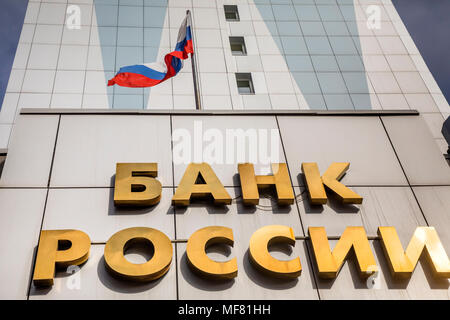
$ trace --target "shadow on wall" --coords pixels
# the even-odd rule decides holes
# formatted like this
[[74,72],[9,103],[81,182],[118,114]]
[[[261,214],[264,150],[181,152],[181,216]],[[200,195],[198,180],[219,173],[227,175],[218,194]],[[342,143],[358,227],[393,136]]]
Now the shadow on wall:
[[[123,6],[111,1],[95,1],[95,13],[97,20],[99,41],[104,72],[106,81],[114,76],[122,66],[156,62],[158,56],[167,9],[167,0],[153,1],[151,6]],[[147,105],[151,88],[129,88],[117,86],[111,86],[106,89],[109,107],[116,109],[145,109]]]
[[[292,4],[268,4],[270,1],[254,0],[260,15],[278,48],[280,54],[284,57],[286,64],[307,104],[310,109],[354,109],[363,110],[372,108],[368,84],[361,54],[360,31],[356,22],[355,8],[353,4],[338,5]],[[345,70],[349,72],[340,73]]]

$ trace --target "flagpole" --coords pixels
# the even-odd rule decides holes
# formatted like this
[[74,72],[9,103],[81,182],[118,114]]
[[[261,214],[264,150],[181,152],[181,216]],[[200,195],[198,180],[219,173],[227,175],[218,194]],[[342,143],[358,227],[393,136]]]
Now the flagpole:
[[[191,56],[191,61],[193,78],[194,88],[194,93],[196,105],[196,110],[201,110],[201,102],[199,90],[199,86],[198,82],[197,73],[196,56],[194,56],[195,52],[195,49],[194,52],[190,54]],[[190,20],[191,24],[191,33],[193,45],[194,48],[193,25],[193,20],[191,15],[190,10],[186,10],[186,14],[189,15]]]

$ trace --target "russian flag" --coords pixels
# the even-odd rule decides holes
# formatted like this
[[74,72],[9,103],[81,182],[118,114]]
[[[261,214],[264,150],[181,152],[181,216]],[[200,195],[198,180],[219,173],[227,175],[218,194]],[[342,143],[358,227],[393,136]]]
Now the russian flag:
[[177,43],[174,51],[166,55],[164,59],[165,65],[157,63],[127,66],[121,68],[114,78],[108,81],[108,87],[116,84],[120,86],[136,88],[141,87],[152,87],[174,76],[180,71],[183,66],[183,60],[187,59],[189,53],[193,53],[193,48],[191,28],[191,20],[190,13],[188,13],[183,21],[178,34]]

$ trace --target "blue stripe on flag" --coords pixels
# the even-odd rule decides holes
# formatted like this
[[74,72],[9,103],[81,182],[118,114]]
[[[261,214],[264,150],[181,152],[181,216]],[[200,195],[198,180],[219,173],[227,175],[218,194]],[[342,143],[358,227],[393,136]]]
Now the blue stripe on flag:
[[118,73],[118,74],[127,72],[130,73],[140,74],[147,77],[148,78],[156,80],[161,80],[165,77],[166,73],[163,73],[155,70],[143,65],[134,65],[130,66],[121,67]]
[[175,49],[175,51],[184,51],[184,48],[186,44],[187,43],[186,38],[182,41],[177,43]]
[[190,26],[187,26],[186,31],[186,35],[184,39],[176,44],[175,51],[184,51],[184,49],[186,45],[188,40],[191,40],[191,33]]
[[172,57],[172,65],[174,68],[176,75],[179,72],[182,67],[182,63],[181,59],[180,59],[176,57]]
[[191,31],[191,27],[189,26],[187,26],[186,31],[186,40],[191,40],[192,38]]

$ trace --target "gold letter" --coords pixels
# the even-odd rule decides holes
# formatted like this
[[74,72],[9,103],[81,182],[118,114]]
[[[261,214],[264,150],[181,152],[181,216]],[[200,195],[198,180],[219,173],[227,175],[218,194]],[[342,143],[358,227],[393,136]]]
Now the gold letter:
[[428,262],[432,267],[433,272],[436,277],[446,278],[450,278],[450,261],[434,227],[417,227],[405,252],[394,227],[378,227],[378,233],[381,238],[382,246],[392,274],[396,278],[409,278],[414,270],[423,251],[425,251]]
[[[90,239],[88,235],[81,231],[75,230],[45,230],[41,231],[33,279],[34,286],[49,286],[53,285],[53,280],[55,273],[55,267],[66,267],[72,265],[78,265],[82,264],[88,260],[90,247]],[[59,247],[64,246],[64,248]]]
[[[185,206],[189,205],[191,196],[196,197],[203,197],[210,194],[213,196],[215,204],[231,204],[231,197],[213,171],[209,164],[205,163],[193,163],[189,164],[179,185],[172,199],[172,204],[177,205]],[[205,184],[198,184],[196,183],[201,176]]]
[[363,227],[347,227],[341,236],[333,251],[331,252],[325,229],[324,227],[310,227],[308,228],[320,277],[325,278],[335,278],[339,272],[349,252],[353,248],[356,256],[358,269],[362,278],[366,278],[379,270],[374,257],[365,231]]
[[261,175],[255,176],[253,164],[249,163],[244,164],[238,164],[238,171],[239,171],[241,187],[243,196],[243,201],[245,205],[257,205],[259,202],[259,196],[258,187],[264,188],[275,185],[278,198],[278,204],[283,205],[294,204],[294,196],[286,164],[282,163],[272,164],[272,169],[273,175]]
[[276,259],[269,253],[268,248],[272,243],[286,243],[295,247],[295,238],[292,228],[286,226],[276,225],[270,225],[261,228],[254,233],[250,240],[249,253],[250,260],[256,268],[274,277],[281,278],[287,278],[291,279],[299,277],[302,269],[299,257],[293,259],[288,261],[283,261]]
[[157,177],[157,163],[117,163],[116,168],[114,199],[114,204],[117,206],[123,205],[142,206],[147,206],[156,204],[160,201],[162,188],[161,183],[153,177]]
[[305,177],[306,182],[310,198],[311,204],[327,204],[327,197],[320,174],[318,167],[316,163],[302,163],[302,171]]
[[231,279],[237,276],[237,259],[235,258],[226,262],[218,262],[214,261],[207,256],[205,250],[207,246],[217,243],[222,243],[233,246],[234,242],[232,229],[226,227],[216,226],[201,228],[191,235],[187,243],[186,253],[189,264],[193,270],[201,274],[210,278],[221,279]]
[[[158,279],[168,272],[172,259],[172,247],[171,240],[163,233],[155,229],[143,227],[135,227],[122,230],[114,234],[106,243],[104,251],[104,257],[107,268],[111,273],[122,278],[138,281],[149,281]],[[145,263],[139,264],[135,264],[128,261],[123,254],[127,247],[137,242],[149,242],[153,246],[154,252],[153,257]]]
[[316,163],[302,163],[302,171],[305,177],[306,182],[310,198],[312,204],[327,204],[327,197],[325,191],[324,185],[336,193],[339,199],[346,204],[361,204],[363,199],[362,197],[338,181],[340,180],[349,167],[350,163],[335,163],[337,162],[331,164],[325,173],[320,177],[319,169]]

